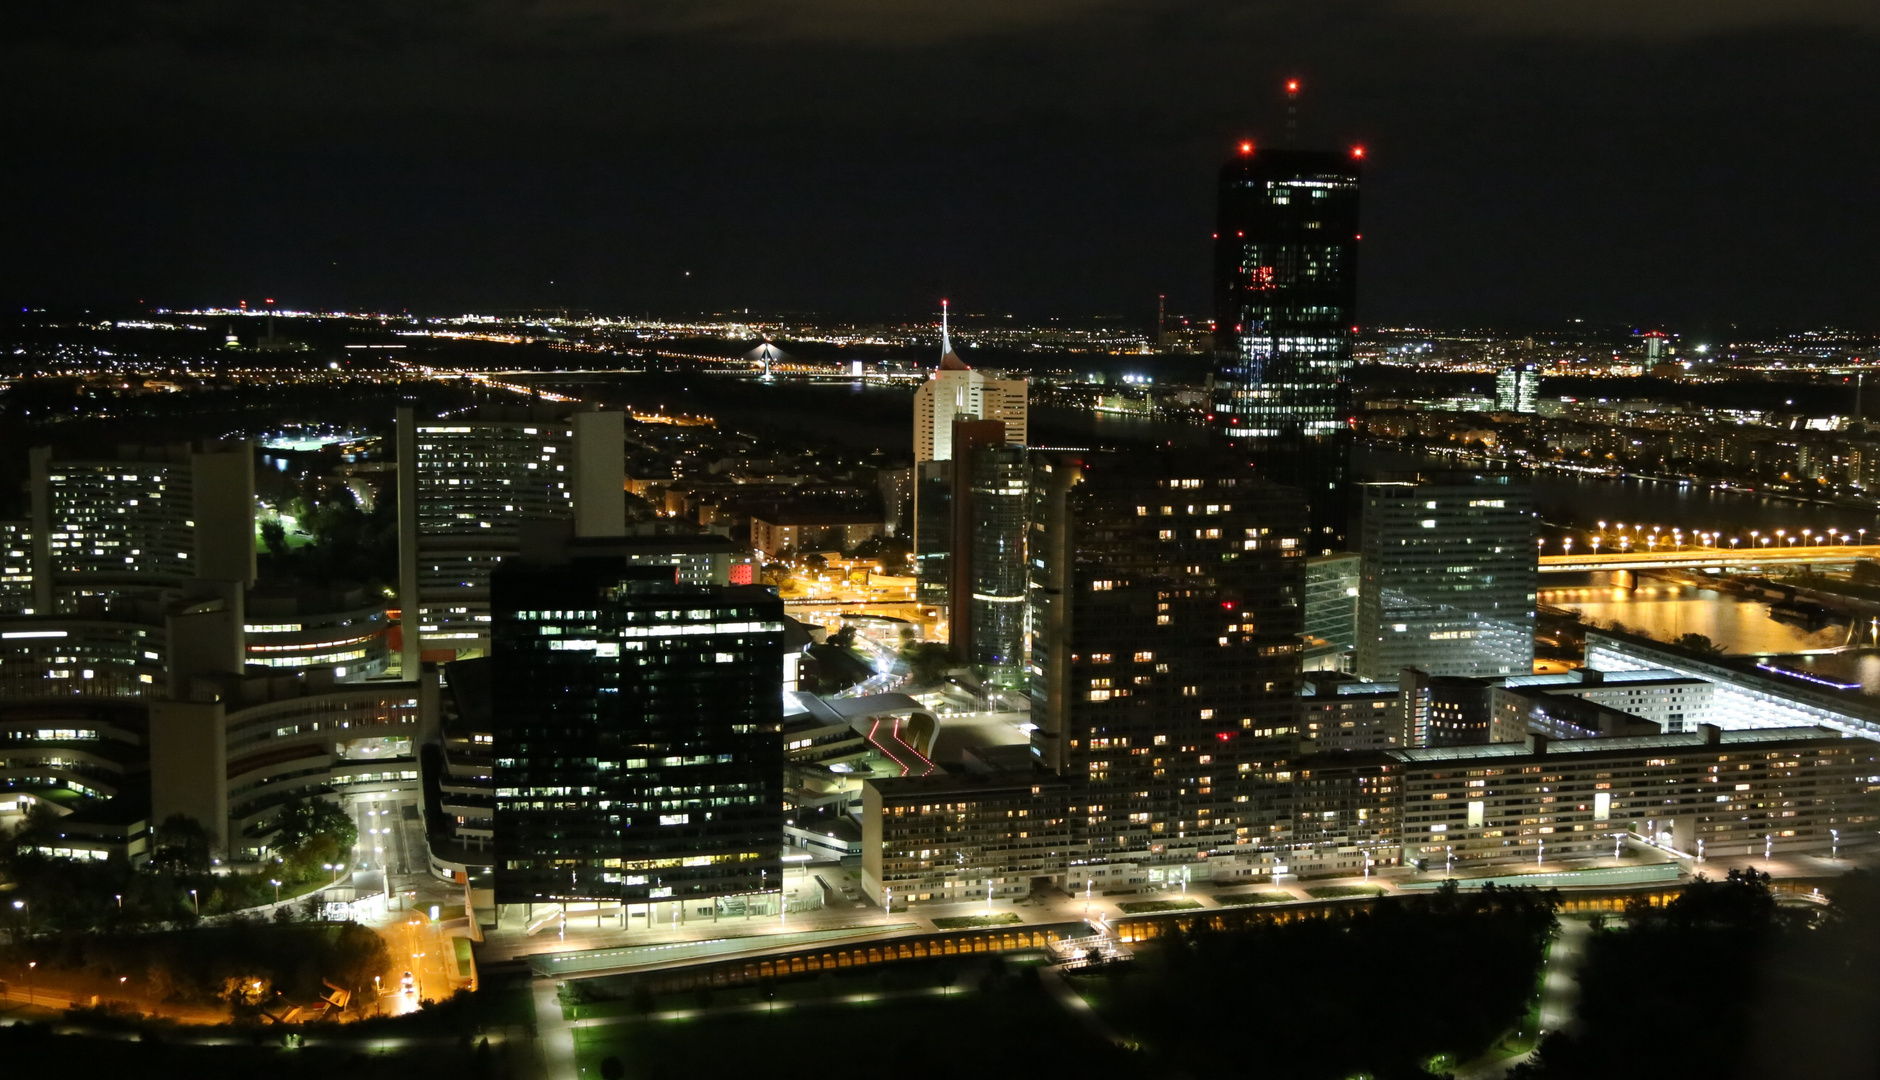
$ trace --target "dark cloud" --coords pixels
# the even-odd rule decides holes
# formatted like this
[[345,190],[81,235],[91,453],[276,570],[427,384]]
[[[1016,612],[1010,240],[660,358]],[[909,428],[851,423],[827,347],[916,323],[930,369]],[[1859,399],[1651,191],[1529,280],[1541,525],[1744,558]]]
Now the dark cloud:
[[1459,25],[1487,32],[1570,38],[1638,38],[1667,40],[1782,27],[1831,27],[1872,31],[1880,28],[1880,6],[1868,0],[1396,0],[1404,11],[1425,17],[1450,20]]

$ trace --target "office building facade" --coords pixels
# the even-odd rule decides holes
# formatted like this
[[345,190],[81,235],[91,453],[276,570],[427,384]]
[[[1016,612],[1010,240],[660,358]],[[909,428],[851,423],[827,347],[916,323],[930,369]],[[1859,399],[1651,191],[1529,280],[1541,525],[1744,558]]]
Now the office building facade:
[[189,446],[121,447],[112,455],[64,454],[45,446],[30,451],[29,468],[32,508],[30,569],[34,615],[79,614],[110,617],[141,602],[171,600],[194,581],[252,584],[256,571],[253,452],[246,439]]
[[1071,852],[1072,836],[1066,807],[1070,788],[1064,779],[1039,770],[1020,772],[966,772],[867,780],[862,787],[862,889],[874,902],[900,905],[1024,897],[1039,883],[1060,878]]
[[1220,430],[1251,452],[1264,477],[1303,490],[1311,511],[1308,554],[1345,550],[1349,533],[1345,486],[1349,477],[1349,412],[1346,391],[1355,325],[1360,163],[1357,154],[1260,148],[1248,143],[1221,168],[1215,249],[1216,355],[1213,408]]
[[1507,474],[1456,475],[1360,484],[1362,565],[1358,612],[1357,673],[1367,679],[1393,679],[1406,667],[1434,676],[1502,676],[1531,674],[1537,578],[1537,523],[1529,490]]
[[492,756],[497,904],[593,901],[674,907],[675,915],[702,901],[709,911],[719,897],[748,896],[781,886],[783,610],[773,591],[760,586],[709,587],[678,585],[652,568],[631,568],[618,559],[573,559],[562,563],[511,561],[494,574]]
[[1259,843],[1267,812],[1263,785],[1290,751],[1298,720],[1306,510],[1297,492],[1265,483],[1243,461],[1182,455],[1034,451],[1033,508],[1028,554],[1032,575],[1030,659],[1034,750],[1038,762],[1071,781],[1070,814],[1082,862],[1178,862]]
[[421,658],[446,660],[487,651],[490,634],[490,574],[503,559],[517,554],[525,522],[568,521],[577,537],[618,537],[625,533],[623,413],[562,410],[538,405],[490,410],[444,420],[417,419],[409,408],[397,414],[402,662],[412,672]]
[[1305,663],[1309,670],[1345,670],[1351,664],[1357,637],[1357,613],[1362,558],[1354,552],[1338,552],[1307,559],[1305,595]]
[[1875,784],[1880,745],[1821,728],[1722,731],[1707,724],[1691,733],[1555,741],[1539,735],[1517,743],[1391,752],[1402,787],[1402,841],[1405,857],[1429,866],[1529,862],[1612,854],[1616,841],[1637,837],[1695,858],[1830,849],[1837,829],[1845,837],[1875,822]]
[[1535,364],[1524,364],[1503,368],[1497,374],[1495,397],[1495,408],[1500,412],[1536,413],[1537,409],[1539,374]]

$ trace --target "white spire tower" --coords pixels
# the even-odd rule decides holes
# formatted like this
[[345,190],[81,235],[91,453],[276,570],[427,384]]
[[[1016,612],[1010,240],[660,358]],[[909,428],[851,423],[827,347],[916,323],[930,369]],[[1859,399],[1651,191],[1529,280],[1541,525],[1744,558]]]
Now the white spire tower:
[[943,297],[942,304],[942,329],[941,352],[942,360],[952,352],[950,342],[948,316],[949,312],[949,302]]

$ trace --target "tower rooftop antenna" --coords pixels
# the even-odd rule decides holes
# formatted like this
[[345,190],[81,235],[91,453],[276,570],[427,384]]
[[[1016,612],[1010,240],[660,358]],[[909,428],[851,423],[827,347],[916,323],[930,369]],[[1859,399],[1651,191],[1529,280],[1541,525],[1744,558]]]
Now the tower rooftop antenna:
[[1294,78],[1287,80],[1285,87],[1287,98],[1286,142],[1289,147],[1294,145],[1296,141],[1297,125],[1297,104],[1300,87],[1300,81]]
[[942,330],[941,351],[943,360],[951,351],[948,317],[949,313],[949,301],[943,297],[942,304]]

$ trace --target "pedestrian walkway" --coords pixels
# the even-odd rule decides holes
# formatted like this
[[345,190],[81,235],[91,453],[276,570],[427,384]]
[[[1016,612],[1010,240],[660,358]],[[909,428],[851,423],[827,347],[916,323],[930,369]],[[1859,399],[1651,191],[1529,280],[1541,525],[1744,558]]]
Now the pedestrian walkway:
[[536,1044],[543,1068],[543,1075],[549,1080],[579,1080],[573,1026],[565,1019],[559,997],[557,980],[550,978],[535,978],[532,983],[537,1022]]

